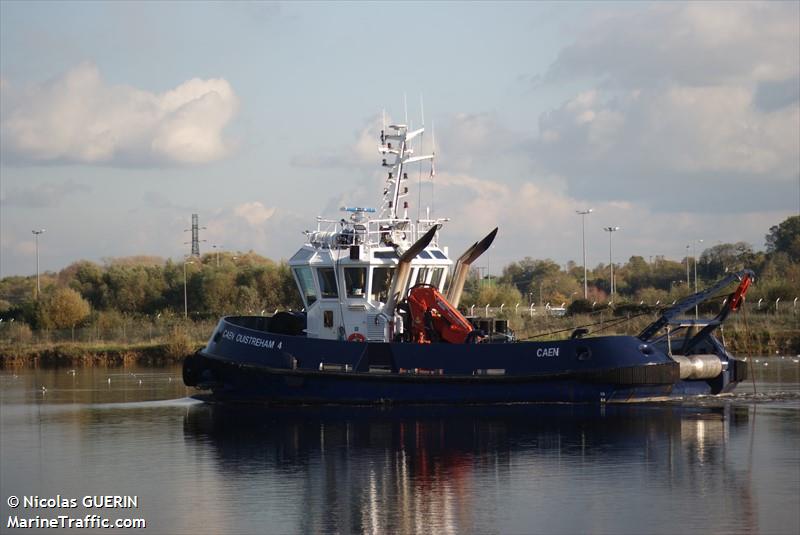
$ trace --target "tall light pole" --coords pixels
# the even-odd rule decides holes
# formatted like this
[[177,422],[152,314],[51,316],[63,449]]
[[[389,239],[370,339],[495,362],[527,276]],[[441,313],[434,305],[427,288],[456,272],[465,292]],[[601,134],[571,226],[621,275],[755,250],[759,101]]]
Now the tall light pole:
[[184,274],[184,314],[185,318],[188,318],[188,305],[187,284],[187,278],[186,265],[195,263],[191,261],[184,260],[183,268]]
[[38,300],[40,293],[40,274],[39,251],[39,236],[47,231],[45,229],[41,229],[37,230],[31,230],[35,237],[36,263],[36,299]]
[[584,278],[584,299],[588,298],[587,266],[586,259],[585,232],[585,216],[593,212],[593,209],[589,209],[585,210],[576,210],[577,214],[581,215],[582,225],[582,248],[583,256]]
[[690,292],[691,289],[690,270],[689,260],[690,262],[690,252],[689,250],[691,246],[687,244],[686,247],[686,268],[687,284],[687,288]]
[[615,291],[613,263],[612,237],[614,232],[621,230],[621,227],[617,226],[612,227],[604,227],[605,231],[609,232],[609,246],[610,270],[611,285],[610,283],[611,295],[612,302]]
[[[697,259],[696,248],[697,244],[704,242],[702,239],[697,239],[693,241],[693,257],[694,269],[695,289],[695,293],[699,293],[698,292],[697,263]],[[695,307],[695,316],[697,320],[699,316],[698,304]]]
[[223,245],[212,244],[212,248],[215,250],[216,254],[216,267],[219,268],[219,250],[222,246]]

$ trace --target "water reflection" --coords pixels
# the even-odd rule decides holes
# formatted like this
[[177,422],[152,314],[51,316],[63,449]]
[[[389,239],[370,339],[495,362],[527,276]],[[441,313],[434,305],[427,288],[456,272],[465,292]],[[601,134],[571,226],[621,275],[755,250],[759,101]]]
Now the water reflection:
[[[717,533],[800,533],[800,450],[800,365],[775,357],[755,368],[757,396],[746,382],[733,396],[688,399],[683,402],[637,406],[555,405],[488,407],[326,408],[278,409],[214,406],[188,399],[177,368],[102,368],[0,371],[0,490],[19,495],[139,495],[143,505],[137,510],[154,533],[241,533],[356,532],[605,533],[671,533],[707,531]],[[0,514],[12,513],[1,499]]]
[[157,368],[147,367],[97,367],[80,367],[75,369],[57,368],[43,368],[32,370],[25,369],[0,372],[0,402],[5,405],[10,404],[32,404],[41,405],[64,404],[86,404],[132,402],[151,400],[183,398],[193,391],[182,384],[180,367]]
[[474,408],[376,408],[264,409],[205,405],[190,407],[183,424],[187,442],[203,442],[212,449],[220,472],[252,489],[258,479],[281,480],[296,499],[300,532],[462,532],[471,531],[576,532],[599,527],[594,531],[676,532],[676,513],[684,529],[706,527],[729,532],[757,530],[757,511],[746,452],[731,452],[730,433],[750,425],[752,407],[691,408],[676,406],[513,406]]

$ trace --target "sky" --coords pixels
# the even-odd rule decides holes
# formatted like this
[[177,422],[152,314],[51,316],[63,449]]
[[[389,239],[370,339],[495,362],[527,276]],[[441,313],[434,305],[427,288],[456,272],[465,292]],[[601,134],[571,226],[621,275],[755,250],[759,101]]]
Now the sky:
[[[114,257],[148,255],[179,259],[189,252],[191,213],[200,215],[202,250],[252,251],[277,260],[291,257],[319,215],[339,219],[341,206],[378,206],[384,182],[377,146],[383,118],[427,127],[418,151],[436,151],[436,175],[431,181],[428,167],[411,170],[410,212],[450,218],[439,238],[454,257],[496,226],[501,229],[493,247],[479,262],[498,274],[506,264],[527,256],[582,263],[581,210],[594,210],[585,218],[587,265],[626,261],[630,256],[684,258],[689,243],[698,251],[720,243],[745,241],[762,250],[768,229],[800,211],[800,2],[530,2],[339,2],[1,2],[0,7],[0,276],[35,274],[34,229],[46,229],[39,242],[41,270],[57,271],[80,259],[101,262]],[[619,226],[610,252],[608,226]]]

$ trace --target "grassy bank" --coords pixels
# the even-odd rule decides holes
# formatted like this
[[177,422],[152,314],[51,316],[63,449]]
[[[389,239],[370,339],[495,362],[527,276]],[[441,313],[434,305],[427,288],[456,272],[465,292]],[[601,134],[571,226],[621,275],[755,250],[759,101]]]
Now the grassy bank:
[[186,321],[169,324],[165,322],[155,325],[151,322],[130,320],[118,328],[105,331],[94,328],[54,331],[33,331],[29,329],[17,330],[7,325],[0,340],[0,368],[33,367],[123,366],[135,364],[157,366],[181,362],[184,357],[203,346],[215,323]]
[[[800,322],[798,316],[793,314],[774,315],[770,314],[737,314],[731,316],[725,323],[722,330],[715,333],[722,336],[729,350],[737,355],[795,355],[800,354]],[[610,312],[556,318],[543,316],[509,318],[510,325],[520,339],[545,340],[564,339],[576,328],[587,325],[590,332],[589,336],[612,335],[617,334],[636,335],[657,318],[655,314],[646,314],[629,318],[613,316]]]
[[[54,341],[50,339],[21,342],[0,341],[0,368],[30,367],[122,366],[135,364],[156,366],[177,363],[204,345],[208,328],[198,329],[174,329],[168,334],[144,341]],[[727,347],[738,356],[761,355],[800,355],[800,328],[796,315],[738,314],[727,321],[722,332]],[[557,318],[545,316],[512,316],[508,318],[519,339],[546,340],[565,339],[576,327],[587,326],[591,336],[622,334],[635,335],[656,318],[650,314],[626,318],[615,317],[609,312]]]
[[183,346],[180,349],[173,344],[165,343],[117,345],[113,344],[105,344],[65,343],[46,346],[33,345],[21,347],[0,347],[0,369],[22,367],[65,367],[98,366],[125,366],[130,365],[159,366],[181,362],[184,357],[200,348],[204,344],[194,344]]

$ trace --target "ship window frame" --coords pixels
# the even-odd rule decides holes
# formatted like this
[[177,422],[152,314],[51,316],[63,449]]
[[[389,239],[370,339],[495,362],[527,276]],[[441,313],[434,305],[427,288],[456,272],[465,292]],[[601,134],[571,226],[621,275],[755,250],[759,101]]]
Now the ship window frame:
[[[335,269],[336,268],[325,266],[316,268],[316,272],[320,290],[320,299],[339,299],[339,294]],[[326,275],[322,275],[324,271]]]
[[[427,284],[428,277],[431,272],[431,266],[420,266],[417,270],[414,285],[423,284]],[[424,275],[421,278],[420,275]]]
[[[388,299],[394,272],[398,268],[394,265],[379,265],[377,266],[373,266],[370,270],[370,282],[369,295],[371,300],[375,302],[381,302],[385,303]],[[375,273],[379,270],[386,270],[389,276],[385,278],[385,287],[380,294],[376,294],[376,280],[378,280]]]
[[[366,266],[347,266],[343,268],[343,277],[345,285],[345,293],[347,298],[356,299],[364,299],[367,295],[367,280],[368,274]],[[347,275],[355,271],[361,271],[363,275],[361,280],[362,284],[360,288],[362,290],[360,295],[353,292],[358,288],[352,283],[356,280]]]
[[440,289],[442,288],[442,283],[444,278],[444,274],[445,268],[443,267],[431,267],[431,273],[430,284]]
[[447,256],[441,251],[437,249],[431,249],[430,252],[434,258],[443,260],[447,260]]
[[307,308],[309,308],[317,301],[318,297],[311,268],[308,266],[300,266],[292,268],[301,296]]

